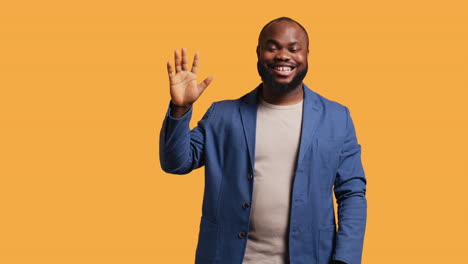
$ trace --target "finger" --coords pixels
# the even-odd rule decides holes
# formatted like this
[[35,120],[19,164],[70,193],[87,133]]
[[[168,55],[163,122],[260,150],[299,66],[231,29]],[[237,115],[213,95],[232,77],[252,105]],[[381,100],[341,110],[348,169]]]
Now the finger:
[[174,75],[173,71],[173,67],[170,60],[167,62],[167,68],[168,74],[170,78]]
[[188,71],[188,61],[186,48],[182,48],[182,70],[184,71]]
[[181,63],[180,54],[178,50],[176,50],[174,54],[175,64],[176,69],[176,73],[180,72],[181,70]]
[[194,56],[194,58],[192,66],[192,73],[197,74],[199,61],[199,52],[197,51]]
[[198,85],[198,87],[200,94],[205,90],[212,81],[214,78],[214,76],[210,76],[206,78],[203,82]]

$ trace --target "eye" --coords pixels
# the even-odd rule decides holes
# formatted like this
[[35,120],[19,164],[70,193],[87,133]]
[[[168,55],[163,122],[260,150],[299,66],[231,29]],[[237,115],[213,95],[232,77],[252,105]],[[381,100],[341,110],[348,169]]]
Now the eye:
[[278,49],[274,46],[270,46],[266,48],[268,49],[266,50],[271,51],[275,51]]
[[301,49],[299,48],[292,48],[291,47],[290,52],[295,53],[299,52]]

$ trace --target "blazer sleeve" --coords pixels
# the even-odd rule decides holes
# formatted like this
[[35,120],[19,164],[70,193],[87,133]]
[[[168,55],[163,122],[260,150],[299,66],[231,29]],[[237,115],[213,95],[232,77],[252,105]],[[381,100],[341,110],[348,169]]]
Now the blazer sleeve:
[[165,172],[175,174],[186,174],[204,165],[205,163],[204,153],[205,149],[205,134],[207,125],[214,108],[214,104],[212,104],[203,117],[198,123],[197,127],[190,130],[189,124],[191,119],[193,107],[190,108],[189,111],[179,118],[175,118],[170,115],[172,103],[170,103],[160,132],[159,149],[161,167]]
[[345,106],[346,120],[346,135],[340,155],[340,159],[334,184],[334,192],[338,206],[338,228],[333,259],[334,260],[342,261],[349,264],[360,264],[361,261],[367,214],[366,185],[366,179],[361,160],[361,147],[357,141],[354,125],[350,115],[349,109]]

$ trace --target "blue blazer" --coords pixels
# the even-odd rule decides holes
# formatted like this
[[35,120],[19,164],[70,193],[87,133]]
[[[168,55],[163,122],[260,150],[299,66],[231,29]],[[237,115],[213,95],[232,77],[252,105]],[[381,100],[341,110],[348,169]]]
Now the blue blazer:
[[[351,264],[360,264],[361,260],[366,221],[367,204],[365,195],[366,189],[366,180],[361,161],[361,147],[357,142],[354,126],[348,108],[340,104],[329,100],[316,93],[303,84],[304,93],[303,116],[299,152],[292,190],[289,233],[289,258],[291,264],[328,264],[333,260],[339,260]],[[186,174],[195,169],[205,165],[205,185],[198,243],[196,251],[195,264],[242,264],[249,230],[250,207],[244,208],[244,202],[251,203],[254,175],[255,155],[256,117],[260,84],[256,89],[236,100],[227,100],[213,103],[195,128],[190,131],[189,124],[192,113],[192,108],[181,118],[170,117],[170,103],[160,134],[160,163],[165,172],[176,174]],[[338,228],[336,225],[332,193],[334,193],[338,206]]]

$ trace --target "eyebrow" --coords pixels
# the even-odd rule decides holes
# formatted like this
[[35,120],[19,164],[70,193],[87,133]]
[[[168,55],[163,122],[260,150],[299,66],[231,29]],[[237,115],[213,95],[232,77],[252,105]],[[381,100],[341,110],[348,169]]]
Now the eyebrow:
[[[270,44],[271,43],[277,45],[281,44],[275,40],[271,39],[267,39],[269,40],[266,40],[266,44]],[[296,41],[294,42],[292,42],[287,45],[289,46],[300,45],[300,43]]]

